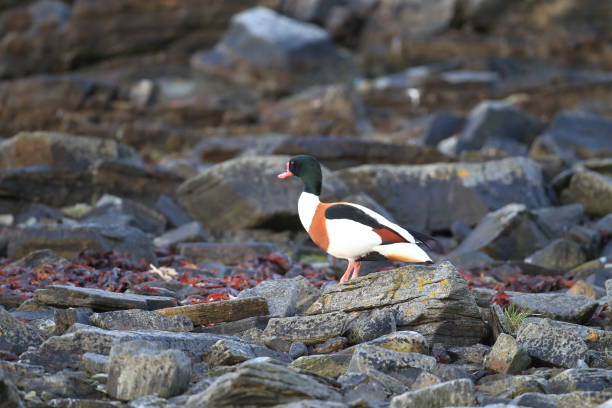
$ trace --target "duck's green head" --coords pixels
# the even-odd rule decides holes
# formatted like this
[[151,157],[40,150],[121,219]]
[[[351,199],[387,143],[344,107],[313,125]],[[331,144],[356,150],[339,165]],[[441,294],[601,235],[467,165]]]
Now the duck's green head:
[[301,178],[304,184],[304,191],[310,193],[320,196],[322,180],[322,173],[320,164],[318,160],[312,156],[308,155],[299,155],[291,158],[286,164],[286,171],[283,173],[278,175],[279,178],[283,179],[294,176]]

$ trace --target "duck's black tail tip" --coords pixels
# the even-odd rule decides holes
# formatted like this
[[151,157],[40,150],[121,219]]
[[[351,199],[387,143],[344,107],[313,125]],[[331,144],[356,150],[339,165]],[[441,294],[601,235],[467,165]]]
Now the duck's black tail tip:
[[427,261],[423,263],[426,265],[432,265],[436,264],[432,261]]

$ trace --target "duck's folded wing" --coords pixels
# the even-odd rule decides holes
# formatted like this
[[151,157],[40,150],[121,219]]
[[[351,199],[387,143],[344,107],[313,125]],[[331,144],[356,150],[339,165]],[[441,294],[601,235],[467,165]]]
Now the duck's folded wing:
[[[394,224],[370,210],[366,211],[358,206],[351,204],[346,204],[342,203],[333,205],[326,209],[325,214],[325,218],[329,220],[336,220],[340,219],[349,220],[371,228],[381,239],[381,244],[385,244],[405,242],[415,242],[414,238],[406,232],[402,235],[401,227],[393,228]],[[387,222],[383,224],[379,218],[380,217]],[[379,217],[376,217],[370,213],[373,213]]]

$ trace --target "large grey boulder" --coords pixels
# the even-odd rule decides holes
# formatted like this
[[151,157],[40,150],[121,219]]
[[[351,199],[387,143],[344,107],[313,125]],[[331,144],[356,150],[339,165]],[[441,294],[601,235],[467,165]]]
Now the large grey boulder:
[[141,161],[136,152],[130,147],[110,139],[74,135],[62,133],[38,131],[39,132],[22,132],[0,143],[0,169],[4,170],[13,168],[38,165],[46,165],[67,167],[81,169],[85,169],[101,158],[128,160],[140,163]]
[[203,361],[208,363],[213,366],[222,365],[231,365],[239,363],[258,357],[269,357],[282,362],[290,362],[291,360],[287,354],[269,349],[256,343],[249,344],[227,339],[229,340],[219,340],[207,351],[203,357]]
[[305,310],[315,301],[320,292],[306,279],[301,276],[293,279],[270,280],[259,283],[256,287],[242,291],[237,298],[252,297],[264,297],[267,302],[270,315],[276,317],[283,317],[292,316]]
[[376,309],[388,309],[394,311],[397,330],[414,330],[424,335],[430,343],[440,342],[455,345],[467,345],[477,343],[483,334],[484,326],[474,298],[468,288],[467,283],[450,262],[443,262],[434,266],[413,265],[379,273],[375,273],[340,284],[323,293],[319,299],[307,310],[306,314],[323,317],[339,311],[349,312]]
[[501,101],[485,101],[476,106],[469,115],[465,127],[458,140],[457,147],[458,152],[465,150],[478,150],[484,146],[496,148],[500,150],[507,150],[511,153],[524,153],[542,127],[541,121],[528,115],[512,105]]
[[551,205],[544,191],[541,169],[535,162],[524,158],[510,158],[501,160],[478,163],[451,163],[408,166],[388,165],[365,165],[336,172],[340,179],[354,190],[367,193],[388,210],[400,224],[423,230],[448,230],[453,222],[461,221],[472,226],[482,219],[489,211],[498,209],[510,203],[520,203],[529,208],[535,208]]
[[598,172],[590,170],[584,167],[579,167],[570,180],[569,186],[562,194],[562,198],[567,201],[574,201],[583,205],[586,213],[592,215],[599,216],[603,216],[612,212],[612,200],[609,198],[612,197],[612,177],[610,173]]
[[572,113],[559,113],[554,118],[551,123],[542,136],[557,145],[565,157],[572,158],[586,159],[596,157],[605,157],[612,155],[612,141],[609,136],[612,131],[612,120],[593,116],[589,116]]
[[410,391],[394,397],[391,401],[390,408],[397,408],[422,407],[441,408],[451,406],[473,406],[475,401],[473,385],[471,381],[467,379],[459,379],[435,385],[414,391]]
[[525,262],[551,269],[569,270],[586,262],[587,258],[586,253],[578,243],[565,239],[558,239],[551,242],[543,248],[535,252],[526,258]]
[[[200,175],[188,180],[178,188],[177,193],[179,201],[192,217],[211,230],[220,231],[262,227],[275,228],[301,228],[297,215],[297,201],[301,192],[301,181],[296,178],[282,181],[276,177],[284,168],[289,157],[276,156],[272,157],[243,157],[221,163],[210,168]],[[324,187],[322,199],[337,199],[349,193],[345,185],[323,168]]]
[[257,88],[261,91],[279,93],[298,90],[313,85],[341,82],[349,78],[352,73],[352,66],[349,60],[338,51],[324,30],[312,24],[300,22],[281,15],[270,9],[262,7],[257,7],[237,14],[232,18],[230,27],[220,42],[211,50],[199,53],[193,56],[191,64],[195,71],[223,79],[228,82]]
[[155,394],[164,397],[171,397],[179,394],[187,389],[191,375],[191,360],[186,354],[179,350],[167,349],[158,344],[140,340],[136,340],[119,344],[112,347],[110,354],[110,361],[108,371],[107,391],[112,398],[123,400],[131,400],[135,398],[151,394]]
[[487,214],[467,237],[452,253],[461,254],[480,251],[496,259],[506,260],[511,259],[522,259],[541,247],[549,240],[548,236],[535,221],[533,216],[524,204],[509,204],[496,211]]
[[580,204],[568,204],[570,205],[547,207],[540,208],[532,211],[535,216],[538,223],[542,228],[549,232],[549,235],[557,237],[561,235],[572,227],[579,224],[584,215],[584,207]]
[[56,225],[42,225],[26,226],[14,231],[9,242],[7,252],[10,257],[17,258],[22,257],[34,251],[42,249],[49,249],[66,258],[72,258],[84,249],[92,249],[100,252],[114,250],[125,253],[135,262],[145,259],[149,263],[156,264],[156,258],[150,237],[139,229],[125,226],[120,228],[95,225],[78,225],[60,224]]
[[93,208],[82,218],[81,223],[105,227],[115,227],[122,228],[129,226],[137,228],[146,233],[157,235],[161,234],[165,230],[166,224],[166,220],[164,216],[155,210],[144,204],[128,199],[106,194],[98,200]]
[[30,346],[39,346],[43,341],[42,333],[30,325],[23,323],[13,316],[2,307],[0,307],[0,349],[18,354],[20,354],[26,350]]
[[10,378],[5,372],[4,369],[0,368],[0,408],[24,408],[25,406],[22,401],[19,392],[18,388],[13,383]]
[[205,390],[190,397],[185,404],[186,408],[194,408],[206,406],[215,407],[226,407],[252,405],[252,406],[265,407],[307,399],[317,399],[328,401],[340,402],[342,398],[340,392],[322,377],[308,374],[304,371],[299,372],[271,359],[263,357],[253,359],[241,364],[235,372],[224,375],[218,378]]
[[520,327],[517,334],[517,344],[523,349],[535,360],[556,366],[570,368],[577,364],[579,360],[584,360],[587,354],[588,348],[584,341],[576,335],[570,332],[553,327],[548,321],[542,321],[537,323],[529,323]]
[[350,319],[347,313],[337,312],[308,316],[299,316],[280,318],[272,318],[263,332],[263,337],[279,338],[289,342],[301,342],[308,345],[318,344],[335,337],[339,337],[345,332]]

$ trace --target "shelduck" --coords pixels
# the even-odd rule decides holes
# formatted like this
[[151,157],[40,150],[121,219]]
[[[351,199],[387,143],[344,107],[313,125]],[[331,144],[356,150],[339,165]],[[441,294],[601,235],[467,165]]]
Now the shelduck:
[[362,261],[387,260],[415,263],[432,263],[431,258],[419,245],[426,245],[426,241],[432,238],[424,234],[403,228],[375,212],[361,205],[346,202],[322,203],[319,198],[322,185],[322,173],[320,164],[316,158],[308,155],[293,156],[287,163],[285,171],[277,176],[282,179],[294,176],[299,177],[305,185],[298,202],[298,210],[300,221],[314,243],[329,254],[337,258],[348,260],[348,266],[340,281],[342,282],[358,277]]

